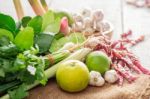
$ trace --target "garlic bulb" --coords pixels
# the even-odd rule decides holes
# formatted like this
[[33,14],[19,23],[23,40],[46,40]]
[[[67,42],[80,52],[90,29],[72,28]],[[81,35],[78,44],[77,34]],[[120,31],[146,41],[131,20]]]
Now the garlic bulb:
[[84,27],[87,28],[93,28],[93,22],[91,18],[90,17],[86,17],[85,19],[84,17],[83,24],[84,22]]
[[84,8],[81,13],[83,17],[90,17],[91,16],[91,12],[92,12],[91,8]]
[[79,13],[75,13],[73,16],[73,18],[76,24],[77,21],[78,22],[83,22],[83,16]]
[[104,76],[105,80],[109,83],[115,83],[118,79],[117,72],[114,70],[110,70],[106,72]]
[[101,22],[102,30],[104,32],[109,30],[110,28],[110,24],[107,22]]
[[99,39],[96,38],[98,37],[91,37],[85,44],[84,46],[89,48],[93,49],[100,43]]
[[104,17],[103,11],[100,9],[96,9],[98,10],[95,10],[92,14],[93,21],[97,22],[98,21],[102,21]]
[[105,81],[102,77],[100,73],[96,71],[91,71],[90,74],[90,78],[89,85],[96,86],[103,86],[105,82]]
[[81,22],[77,22],[73,24],[72,27],[73,31],[78,31],[79,32],[83,31],[84,27],[83,23]]
[[102,29],[103,25],[102,27],[103,23],[102,25],[101,21],[99,21],[95,23],[95,30],[101,33],[103,32],[103,27]]
[[93,28],[87,27],[89,28],[85,28],[82,32],[84,35],[85,36],[87,37],[92,35],[93,34],[95,30]]

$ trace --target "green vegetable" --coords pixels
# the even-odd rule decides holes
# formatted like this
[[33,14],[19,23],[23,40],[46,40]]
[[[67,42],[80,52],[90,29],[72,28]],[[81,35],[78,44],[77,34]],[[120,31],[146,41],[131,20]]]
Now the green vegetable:
[[2,93],[6,90],[7,90],[21,83],[19,82],[16,80],[17,81],[13,81],[6,84],[0,86],[0,93]]
[[54,21],[45,28],[44,32],[47,32],[58,33],[60,29],[60,23],[61,19],[60,18],[56,18],[55,21]]
[[34,33],[32,28],[30,27],[26,27],[26,28],[19,32],[16,36],[14,42],[16,45],[18,47],[22,50],[31,48],[33,46],[34,40]]
[[4,36],[3,35],[0,39],[0,46],[3,46],[11,44],[10,43],[10,41],[8,37]]
[[43,15],[43,20],[42,27],[42,31],[44,31],[48,25],[54,22],[54,15],[52,11],[50,10],[51,11],[45,12],[47,13]]
[[30,16],[26,16],[21,19],[21,23],[23,27],[26,27],[29,22],[32,18]]
[[73,17],[68,13],[64,11],[57,11],[59,12],[54,12],[55,16],[55,17],[59,17],[61,20],[65,15],[68,19],[69,23],[69,25],[73,24],[74,20],[73,22]]
[[52,41],[54,37],[54,35],[49,33],[43,33],[39,34],[35,36],[35,41],[34,39],[35,43],[36,44],[40,47],[39,48],[40,53],[43,53],[48,51],[52,42]]
[[34,29],[34,33],[40,33],[41,31],[42,26],[42,22],[43,20],[41,16],[35,16],[34,18],[29,21],[27,26],[32,27]]
[[19,50],[16,46],[17,45],[12,44],[8,44],[10,45],[7,45],[0,47],[0,57],[5,58],[9,58],[7,59],[14,57],[18,54]]
[[50,52],[53,52],[59,50],[62,46],[63,48],[64,44],[66,44],[68,42],[72,42],[76,44],[79,44],[85,41],[87,39],[80,33],[73,33],[68,36],[64,37],[63,37],[58,40],[54,39],[52,43],[50,48]]
[[25,98],[28,94],[26,90],[27,90],[26,86],[27,85],[24,84],[20,85],[18,88],[17,87],[15,91],[10,91],[8,92],[10,96],[11,99],[21,99]]
[[[60,65],[61,63],[66,61],[69,60],[78,60],[83,61],[83,60],[87,55],[88,54],[93,50],[87,48],[83,48],[83,49],[78,50],[62,61],[57,64],[54,65],[48,69],[44,71],[46,78],[51,78],[55,76],[57,69]],[[38,85],[39,83],[39,81],[36,81],[32,84],[27,86],[26,89],[27,90],[28,90]],[[3,99],[9,99],[10,98],[8,94],[7,94],[2,97],[0,98]]]
[[5,14],[0,13],[0,28],[1,28],[11,31],[13,33],[14,33],[16,29],[16,25],[14,19],[8,15],[3,15]]
[[9,31],[5,29],[0,28],[0,40],[1,38],[1,37],[5,36],[6,37],[10,40],[13,41],[14,38],[12,33]]
[[16,22],[16,29],[14,34],[14,38],[16,36],[21,29],[21,21],[17,21],[19,22]]

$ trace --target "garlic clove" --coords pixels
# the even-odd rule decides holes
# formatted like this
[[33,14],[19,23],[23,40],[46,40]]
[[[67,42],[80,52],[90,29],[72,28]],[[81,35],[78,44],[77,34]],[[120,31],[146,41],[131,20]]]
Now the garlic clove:
[[103,77],[99,77],[96,83],[96,86],[103,86],[105,83],[105,81]]
[[96,22],[98,21],[102,21],[104,17],[103,11],[100,9],[96,9],[98,10],[93,11],[92,16],[92,20]]
[[90,17],[91,16],[91,12],[92,12],[91,8],[86,7],[86,8],[83,9],[81,13],[83,17]]
[[118,79],[117,72],[114,70],[110,70],[106,72],[104,76],[104,79],[109,83],[115,83]]

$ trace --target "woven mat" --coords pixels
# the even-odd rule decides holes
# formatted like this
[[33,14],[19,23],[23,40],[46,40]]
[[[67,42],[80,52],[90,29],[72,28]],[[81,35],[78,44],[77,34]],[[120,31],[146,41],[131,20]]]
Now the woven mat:
[[150,76],[144,75],[140,75],[138,79],[134,82],[131,84],[130,84],[125,81],[122,87],[117,85],[118,84],[109,85],[111,84],[106,84],[102,87],[92,87],[90,86],[83,91],[78,93],[68,93],[61,90],[60,89],[57,85],[55,80],[50,79],[48,83],[44,88],[43,86],[39,86],[35,88],[30,91],[29,97],[26,98],[29,99],[150,99]]

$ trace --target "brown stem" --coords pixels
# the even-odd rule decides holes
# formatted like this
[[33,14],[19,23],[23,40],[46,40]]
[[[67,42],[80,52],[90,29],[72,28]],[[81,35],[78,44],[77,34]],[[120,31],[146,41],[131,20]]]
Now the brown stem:
[[21,20],[24,15],[23,9],[21,4],[20,0],[13,0],[13,1],[16,11],[18,19]]
[[45,12],[44,8],[42,7],[41,2],[38,1],[40,0],[28,0],[30,4],[36,15],[43,15]]
[[42,5],[46,12],[47,10],[48,12],[48,6],[45,0],[40,0],[40,1]]

